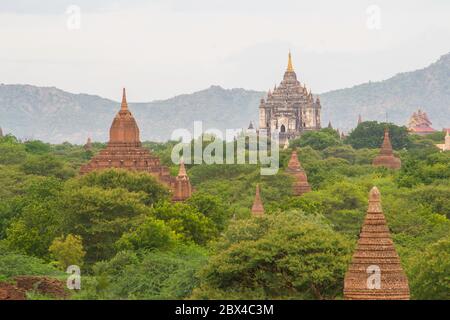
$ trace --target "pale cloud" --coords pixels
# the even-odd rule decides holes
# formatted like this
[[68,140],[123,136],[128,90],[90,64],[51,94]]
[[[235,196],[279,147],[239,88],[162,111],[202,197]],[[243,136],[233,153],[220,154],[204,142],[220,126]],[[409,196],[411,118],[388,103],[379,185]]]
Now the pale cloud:
[[[266,0],[234,1],[211,0],[133,1],[42,1],[42,7],[32,5],[35,1],[21,1],[0,4],[0,37],[2,41],[0,56],[1,82],[55,86],[74,92],[86,92],[119,99],[121,86],[128,86],[130,100],[141,101],[167,98],[174,95],[199,90],[215,84],[227,87],[243,87],[249,89],[266,90],[280,80],[285,67],[287,51],[291,48],[294,58],[294,63],[302,82],[306,82],[316,92],[345,87],[370,80],[380,80],[399,72],[423,67],[450,51],[450,23],[448,19],[450,4],[444,1],[371,1],[308,1],[288,0],[275,2]],[[78,5],[82,11],[81,30],[67,31],[65,9],[68,4]],[[366,28],[366,8],[372,4],[379,5],[383,17],[380,31],[371,31]]]

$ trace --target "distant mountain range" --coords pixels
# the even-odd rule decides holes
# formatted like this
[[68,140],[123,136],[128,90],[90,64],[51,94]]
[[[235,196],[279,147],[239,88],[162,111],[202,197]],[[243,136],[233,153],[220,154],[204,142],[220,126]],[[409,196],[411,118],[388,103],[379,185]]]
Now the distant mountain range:
[[[371,82],[348,88],[320,94],[322,105],[322,126],[326,126],[331,119],[333,127],[349,132],[356,125],[358,114],[362,114],[363,120],[385,120],[387,114],[389,121],[404,125],[412,113],[419,108],[427,112],[435,128],[450,127],[450,53],[441,57],[438,61],[423,69],[399,74],[382,82]],[[119,102],[93,95],[69,93],[53,87],[39,87],[28,85],[11,85],[1,84],[0,89],[0,125],[5,133],[11,133],[23,139],[38,139],[55,143],[66,141],[74,143],[84,143],[89,135],[96,141],[107,141],[109,130],[113,117],[120,107]],[[222,130],[247,127],[251,120],[257,123],[259,101],[266,93],[241,89],[224,89],[218,86],[212,86],[207,89],[190,94],[183,94],[170,99],[143,103],[130,103],[130,108],[139,123],[142,140],[164,141],[170,138],[172,131],[179,128],[192,130],[194,121],[203,120],[204,129],[215,128]]]

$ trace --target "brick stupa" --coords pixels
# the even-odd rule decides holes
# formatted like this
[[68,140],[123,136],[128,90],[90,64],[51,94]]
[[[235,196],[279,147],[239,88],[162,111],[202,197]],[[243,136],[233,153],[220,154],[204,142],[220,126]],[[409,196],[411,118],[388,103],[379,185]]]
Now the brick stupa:
[[382,144],[379,155],[373,160],[373,166],[377,167],[381,166],[392,169],[400,169],[401,167],[401,160],[398,158],[394,156],[392,147],[389,136],[389,130],[386,128],[385,130],[383,143]]
[[408,280],[402,268],[399,257],[394,247],[381,205],[381,196],[377,187],[373,187],[369,194],[369,204],[366,217],[362,227],[356,250],[344,280],[344,299],[351,300],[409,300],[410,296],[409,289]]
[[264,209],[260,195],[260,188],[258,183],[256,186],[256,191],[254,200],[252,208],[252,214],[253,216],[257,216],[259,217],[264,215]]
[[181,159],[180,163],[179,172],[176,178],[175,177],[175,181],[173,189],[173,201],[183,201],[187,199],[191,196],[192,192],[192,189],[188,175],[187,175],[183,159]]
[[180,185],[176,178],[171,176],[167,167],[161,165],[159,157],[155,156],[148,150],[142,147],[140,139],[140,132],[137,123],[129,109],[126,98],[126,92],[123,88],[123,95],[120,110],[115,117],[110,129],[110,139],[106,148],[100,151],[97,155],[92,158],[90,162],[82,166],[80,170],[80,174],[85,174],[95,170],[99,170],[113,168],[127,169],[128,170],[146,172],[157,178],[160,182],[172,189],[174,198],[178,201],[184,200],[186,194],[190,194],[192,190],[185,191]]
[[285,172],[294,177],[293,192],[294,195],[299,196],[303,194],[311,191],[311,188],[308,182],[306,174],[299,161],[297,156],[297,152],[293,150]]
[[91,151],[92,149],[92,141],[90,137],[89,136],[85,145],[82,147],[87,151]]

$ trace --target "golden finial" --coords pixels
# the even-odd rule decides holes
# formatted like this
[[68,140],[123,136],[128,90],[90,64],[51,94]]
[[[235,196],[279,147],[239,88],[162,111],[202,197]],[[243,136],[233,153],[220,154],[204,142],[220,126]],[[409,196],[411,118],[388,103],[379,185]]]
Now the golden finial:
[[292,60],[291,53],[289,50],[288,58],[288,62],[287,71],[290,72],[294,72],[294,70],[292,64]]

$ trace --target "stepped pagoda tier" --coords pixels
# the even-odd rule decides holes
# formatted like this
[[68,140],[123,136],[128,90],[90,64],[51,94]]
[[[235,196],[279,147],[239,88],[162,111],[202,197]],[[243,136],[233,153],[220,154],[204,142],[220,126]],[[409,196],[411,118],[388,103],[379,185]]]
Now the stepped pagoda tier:
[[401,167],[401,160],[398,158],[394,156],[392,147],[389,136],[389,130],[386,128],[385,130],[383,143],[382,144],[379,155],[374,159],[372,164],[376,167],[381,166],[392,169],[400,169]]
[[297,151],[293,150],[285,172],[294,177],[295,180],[293,186],[293,194],[299,196],[303,194],[311,191],[311,188],[308,182],[306,174],[299,161],[297,155]]
[[320,119],[321,106],[319,98],[314,99],[310,90],[309,90],[297,80],[297,76],[293,68],[291,55],[289,52],[288,61],[288,65],[283,78],[279,86],[268,92],[266,99],[261,100],[259,108],[259,130],[266,131],[269,135],[278,131],[280,138],[280,145],[284,144],[284,140],[297,137],[303,132],[309,130],[317,130],[321,128]]
[[123,89],[123,94],[121,108],[114,119],[110,129],[110,139],[106,148],[102,150],[95,156],[91,160],[88,164],[82,166],[80,170],[80,174],[85,174],[95,170],[114,168],[120,168],[129,170],[142,171],[147,172],[169,187],[173,188],[175,183],[175,178],[170,176],[169,169],[161,165],[159,158],[151,154],[149,150],[142,148],[139,133],[139,129],[135,120],[128,107],[125,89]]
[[356,250],[344,280],[344,298],[350,300],[409,300],[410,296],[409,289],[408,280],[402,268],[399,257],[394,247],[381,205],[381,196],[379,190],[374,186],[369,194],[369,205],[366,217],[362,227]]
[[432,123],[429,119],[426,113],[419,109],[417,112],[414,112],[410,119],[408,124],[408,128],[411,133],[413,133],[421,135],[426,135],[437,131],[431,127]]
[[259,183],[258,185],[257,183],[256,190],[254,201],[252,208],[252,215],[255,216],[263,216],[264,214],[264,209],[260,195],[260,190]]
[[191,196],[192,192],[192,189],[189,178],[186,172],[186,171],[183,159],[182,161],[181,159],[180,164],[179,172],[175,180],[174,186],[173,189],[173,201],[183,201],[187,199]]

